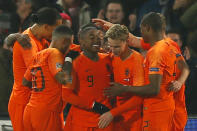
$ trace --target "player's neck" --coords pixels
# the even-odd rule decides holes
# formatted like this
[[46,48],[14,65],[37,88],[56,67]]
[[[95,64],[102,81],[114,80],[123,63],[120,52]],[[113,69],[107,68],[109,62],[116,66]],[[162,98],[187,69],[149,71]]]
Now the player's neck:
[[99,59],[98,53],[86,51],[84,50],[83,54],[87,57],[93,61],[98,61]]
[[156,42],[160,41],[160,40],[164,39],[164,35],[160,33],[156,33],[156,34],[152,36],[149,43],[152,45],[150,46],[154,46]]
[[133,52],[130,48],[129,50],[129,46],[125,51],[125,52],[120,55],[120,59],[123,61],[130,57]]
[[40,35],[41,30],[40,32],[38,25],[34,24],[31,28],[31,31],[34,36],[34,38],[35,36],[37,40],[42,40],[43,36],[42,38],[42,35]]

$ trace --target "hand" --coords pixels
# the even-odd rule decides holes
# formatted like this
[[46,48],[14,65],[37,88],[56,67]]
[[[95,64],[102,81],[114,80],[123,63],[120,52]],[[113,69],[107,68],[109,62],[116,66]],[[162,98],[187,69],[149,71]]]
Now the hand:
[[129,29],[132,31],[134,31],[136,27],[137,18],[136,14],[130,14],[129,16],[129,20],[130,24],[129,25]]
[[31,48],[31,45],[29,36],[26,34],[21,34],[21,35],[17,37],[17,40],[21,46],[25,49],[27,49]]
[[113,24],[104,20],[100,19],[92,19],[92,23],[93,21],[97,26],[101,26],[104,30],[108,30],[109,28],[113,26]]
[[93,107],[92,106],[93,111],[102,115],[104,113],[109,111],[110,109],[106,106],[100,103],[96,102],[94,102]]
[[99,121],[98,126],[100,128],[105,128],[110,124],[114,117],[113,116],[110,112],[107,112],[105,113],[99,117]]
[[104,89],[104,95],[109,97],[118,96],[122,94],[124,91],[125,93],[125,87],[122,85],[118,83],[112,82],[110,84],[111,86],[107,88]]
[[189,60],[191,57],[191,55],[188,47],[186,45],[183,55],[184,55],[186,60]]
[[176,81],[172,81],[169,87],[169,91],[178,92],[181,88],[183,84],[181,82],[174,80]]

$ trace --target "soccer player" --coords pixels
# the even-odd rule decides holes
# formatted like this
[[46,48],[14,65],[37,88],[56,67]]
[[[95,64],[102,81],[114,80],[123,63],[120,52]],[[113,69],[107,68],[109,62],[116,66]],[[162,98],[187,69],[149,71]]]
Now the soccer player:
[[30,95],[31,91],[28,87],[24,87],[22,84],[22,80],[26,70],[30,63],[33,55],[49,46],[49,44],[46,39],[51,39],[52,32],[54,28],[62,22],[58,12],[54,9],[50,8],[41,8],[33,18],[34,25],[23,32],[23,34],[27,34],[29,36],[31,44],[31,48],[25,49],[17,42],[14,44],[13,51],[13,66],[14,80],[14,84],[12,92],[10,98],[8,108],[8,110],[13,127],[15,131],[23,131],[23,115],[24,109],[29,100]]
[[[102,130],[98,128],[98,119],[101,114],[110,110],[107,108],[111,108],[110,102],[107,98],[103,96],[103,89],[109,86],[110,76],[112,72],[111,65],[111,60],[109,55],[98,53],[100,50],[101,41],[99,36],[99,32],[96,27],[90,26],[85,26],[81,30],[79,34],[79,38],[81,46],[83,52],[76,59],[73,63],[73,81],[72,85],[63,86],[62,93],[63,100],[73,105],[72,106],[69,113],[66,121],[65,130],[74,131],[87,131],[92,130],[97,131]],[[108,131],[112,131],[112,124],[105,129],[104,130]]]
[[[177,76],[175,81],[173,81],[171,85],[168,87],[170,87],[169,90],[174,91],[175,107],[175,111],[173,121],[172,131],[179,131],[184,130],[184,128],[186,124],[187,118],[187,114],[185,104],[185,99],[184,92],[185,88],[184,83],[188,76],[189,72],[188,66],[187,65],[185,61],[181,55],[180,54],[178,58],[177,56],[177,68],[178,72],[176,76]],[[131,34],[129,34],[129,42],[130,46],[136,47],[138,48],[142,48],[146,50],[149,50],[151,47],[149,43],[145,43],[143,39],[139,37],[136,37]],[[103,20],[97,19],[93,19],[93,22],[95,22],[106,30],[110,28],[113,24],[110,23]],[[176,42],[173,41],[168,38],[170,44],[175,47],[180,51],[179,53],[181,54],[180,48],[179,47]],[[165,17],[160,14],[159,14],[161,17],[162,22],[163,20],[163,31],[166,28]],[[163,32],[163,36],[166,37],[165,32]],[[123,110],[124,110],[123,106],[122,109]],[[129,105],[129,102],[128,103]],[[125,105],[126,107],[126,104]]]
[[28,68],[24,76],[23,81],[23,85],[32,88],[32,91],[30,99],[25,109],[24,114],[24,131],[63,131],[63,120],[61,114],[63,106],[63,102],[61,98],[61,90],[62,92],[61,84],[66,84],[66,74],[64,70],[62,70],[64,63],[64,55],[68,52],[70,44],[71,44],[73,35],[72,31],[68,26],[62,25],[56,28],[53,32],[51,44],[49,48],[37,53],[33,58],[32,63]]
[[[133,86],[141,86],[144,84],[144,80],[143,57],[141,54],[135,51],[130,49],[128,46],[128,42],[129,32],[126,26],[117,24],[114,24],[106,33],[106,37],[108,38],[108,42],[112,51],[113,55],[112,60],[112,64],[114,75],[114,81],[120,83],[124,85]],[[121,94],[121,96],[117,96],[117,104],[118,108],[120,106],[130,99],[132,99],[137,103],[138,103],[136,107],[133,109],[128,111],[128,112],[121,114],[123,118],[123,119],[118,121],[115,125],[115,130],[119,131],[120,130],[141,131],[142,129],[142,106],[143,100],[141,97],[133,96],[130,94]],[[120,115],[118,109],[117,111],[116,108],[111,110],[112,115],[115,116]]]
[[[141,30],[144,42],[151,44],[152,48],[148,52],[144,61],[146,81],[147,79],[149,83],[145,86],[128,86],[117,83],[113,83],[111,87],[105,89],[105,95],[111,96],[112,95],[118,95],[122,93],[127,92],[145,97],[149,97],[144,99],[143,120],[143,130],[153,131],[167,131],[171,130],[172,125],[175,106],[173,95],[173,92],[168,92],[168,87],[171,81],[175,80],[174,74],[176,73],[176,64],[177,56],[180,52],[175,47],[170,44],[170,40],[165,38],[163,34],[164,34],[163,26],[162,28],[163,22],[161,17],[158,13],[151,12],[143,17],[141,24]],[[110,112],[103,114],[102,119],[108,119],[112,116]],[[105,120],[102,124],[106,124]]]

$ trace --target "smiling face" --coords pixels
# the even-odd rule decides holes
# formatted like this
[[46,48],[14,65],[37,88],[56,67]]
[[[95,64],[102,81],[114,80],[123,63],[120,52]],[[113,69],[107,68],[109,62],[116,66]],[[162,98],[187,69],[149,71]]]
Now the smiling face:
[[91,52],[96,53],[100,51],[101,41],[100,34],[99,36],[100,32],[95,28],[91,28],[93,29],[88,30],[85,35],[81,38],[80,42],[83,49],[89,52]]

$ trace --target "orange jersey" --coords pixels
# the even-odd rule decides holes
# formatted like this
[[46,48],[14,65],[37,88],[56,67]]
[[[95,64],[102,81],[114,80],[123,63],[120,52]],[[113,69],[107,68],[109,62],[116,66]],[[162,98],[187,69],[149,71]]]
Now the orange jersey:
[[[144,84],[144,77],[143,60],[143,56],[139,53],[133,50],[132,49],[133,53],[125,60],[123,61],[119,58],[121,57],[115,57],[114,55],[112,62],[113,70],[114,74],[114,78],[115,82],[116,82],[120,83],[124,85],[141,86]],[[124,96],[117,97],[117,99],[118,105],[119,105],[123,103],[128,100],[131,96],[129,95],[122,95]]]
[[[142,38],[140,42],[142,49],[147,50],[148,50],[152,47],[151,46],[149,43],[145,43],[143,39]],[[171,45],[177,48],[177,51],[178,49],[181,53],[181,50],[177,43],[170,39],[171,38],[165,38],[168,39]]]
[[172,109],[174,108],[174,105],[173,92],[169,92],[168,90],[170,82],[174,80],[175,79],[174,74],[175,72],[176,74],[176,63],[177,57],[176,59],[176,54],[179,54],[179,51],[173,46],[171,44],[169,39],[163,39],[155,44],[148,52],[146,56],[145,63],[145,72],[146,80],[148,80],[148,75],[153,74],[159,74],[163,76],[160,88],[160,92],[157,96],[150,98],[146,98],[144,101],[144,107],[146,108],[150,107],[152,111],[159,111],[163,110]]
[[81,52],[81,50],[80,45],[72,44],[70,46],[70,50]]
[[[119,57],[114,56],[112,60],[112,63],[114,75],[114,81],[124,85],[135,86],[140,86],[144,85],[144,80],[143,57],[141,54],[133,50],[132,49],[132,54],[125,60],[124,61]],[[117,96],[117,107],[111,110],[112,115],[119,115],[121,114],[124,118],[125,125],[127,122],[128,127],[131,130],[140,130],[139,128],[141,127],[142,109],[143,98],[142,98],[135,96],[130,95],[132,94],[126,93],[119,96]],[[126,113],[123,113],[123,109],[124,111]]]
[[[174,127],[170,130],[174,131],[179,130],[183,130],[186,124],[187,120],[187,113],[185,105],[185,85],[183,85],[180,91],[179,91],[175,93],[174,92],[175,107],[173,126],[171,127]],[[181,50],[177,43],[172,40],[169,38],[167,38],[169,42],[169,45],[170,43],[172,47],[173,45],[178,51],[177,56],[176,54],[177,60],[175,61],[181,60],[185,61],[184,60],[183,56],[181,54]],[[147,50],[151,48],[150,44],[146,43],[145,44],[142,38],[141,43],[141,45],[143,49]],[[178,67],[175,68],[176,72],[175,72],[176,74],[175,79],[178,79],[179,75],[180,77],[181,72],[178,68]]]
[[36,54],[33,58],[32,65],[29,66],[24,76],[28,81],[32,81],[32,91],[30,99],[28,104],[26,105],[33,107],[41,109],[43,108],[47,110],[55,111],[59,111],[60,112],[62,108],[61,93],[61,84],[60,84],[56,81],[55,76],[58,72],[62,70],[62,67],[64,60],[63,54],[55,48],[50,48],[42,51]]
[[13,49],[13,68],[14,80],[14,84],[10,100],[13,101],[13,99],[16,103],[23,104],[27,104],[30,94],[30,90],[22,85],[22,80],[26,70],[30,63],[33,56],[34,55],[38,52],[49,46],[49,43],[44,39],[41,41],[37,40],[33,35],[30,29],[29,27],[27,30],[22,33],[24,34],[28,34],[29,38],[30,38],[30,42],[32,46],[30,49],[25,49],[17,42],[15,42]]
[[[83,100],[82,99],[87,101],[86,104],[89,101],[96,101],[105,105],[110,108],[110,104],[109,99],[103,96],[103,89],[107,87],[109,87],[111,71],[111,60],[109,56],[109,55],[99,53],[99,59],[97,62],[93,61],[87,57],[82,53],[81,55],[77,57],[73,64],[74,75],[73,82],[75,86],[71,87],[70,90],[74,93]],[[65,96],[68,102],[69,102],[75,106],[72,106],[68,117],[72,117],[71,122],[67,123],[72,123],[78,125],[86,127],[97,127],[98,125],[98,118],[100,115],[91,111],[88,111],[84,109],[80,108],[80,106],[76,105],[78,103],[73,104],[75,102],[71,102],[74,97],[70,97],[72,96],[65,92],[64,93],[64,88],[67,89],[69,88],[65,86],[63,88],[63,100]],[[90,108],[93,105],[89,105]],[[88,104],[86,107],[88,108]]]

